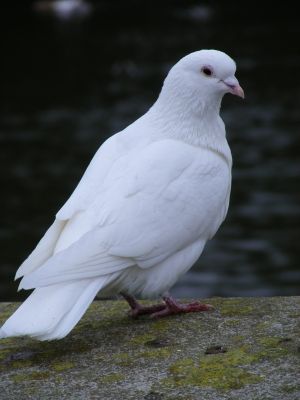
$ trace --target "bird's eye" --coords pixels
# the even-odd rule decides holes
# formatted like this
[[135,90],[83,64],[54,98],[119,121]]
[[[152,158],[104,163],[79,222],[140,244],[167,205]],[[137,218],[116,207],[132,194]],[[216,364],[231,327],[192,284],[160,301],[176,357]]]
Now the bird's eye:
[[209,77],[213,75],[213,73],[212,69],[209,67],[206,66],[202,68],[201,71],[205,76]]

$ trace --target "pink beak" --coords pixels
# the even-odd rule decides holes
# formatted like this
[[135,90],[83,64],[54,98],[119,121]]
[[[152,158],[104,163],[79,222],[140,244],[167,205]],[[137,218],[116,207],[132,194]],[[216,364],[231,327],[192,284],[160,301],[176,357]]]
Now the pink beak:
[[244,99],[245,97],[244,92],[242,88],[239,84],[238,80],[234,77],[229,77],[231,78],[228,78],[223,81],[228,88],[230,93],[234,95],[238,96]]

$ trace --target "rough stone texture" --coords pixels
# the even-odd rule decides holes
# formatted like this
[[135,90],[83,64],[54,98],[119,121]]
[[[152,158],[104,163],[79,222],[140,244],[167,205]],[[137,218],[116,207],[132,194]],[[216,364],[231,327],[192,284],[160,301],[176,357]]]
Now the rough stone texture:
[[[300,297],[280,297],[275,298],[240,298],[228,299],[214,298],[208,301],[216,307],[214,312],[181,315],[155,321],[148,318],[133,320],[126,316],[127,305],[122,301],[110,301],[94,302],[82,320],[66,339],[52,342],[39,342],[26,338],[0,339],[0,399],[69,399],[89,399],[120,400],[134,399],[157,400],[177,399],[188,400],[244,400],[300,400],[300,340],[299,335]],[[4,321],[18,305],[3,302],[0,306],[0,323]]]

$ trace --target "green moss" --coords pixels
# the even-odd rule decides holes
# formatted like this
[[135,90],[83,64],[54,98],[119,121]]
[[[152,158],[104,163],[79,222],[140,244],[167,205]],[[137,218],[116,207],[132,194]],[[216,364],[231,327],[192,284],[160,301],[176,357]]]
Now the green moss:
[[99,380],[102,384],[109,384],[121,381],[123,381],[127,378],[125,376],[119,373],[112,373],[101,377]]
[[279,343],[281,338],[279,337],[269,336],[265,336],[257,339],[258,343],[264,347],[268,348],[272,348],[278,346]]
[[34,372],[28,375],[28,379],[31,380],[41,380],[48,379],[50,377],[50,373],[45,371],[45,372],[43,371],[41,372]]
[[226,300],[218,302],[218,306],[217,307],[220,312],[222,316],[232,317],[236,317],[238,316],[251,314],[254,310],[252,306],[248,304],[248,302],[244,299],[226,299]]
[[280,391],[281,391],[285,393],[291,393],[295,392],[300,389],[300,383],[298,383],[294,384],[284,385],[280,387]]
[[261,377],[259,375],[251,373],[241,368],[234,367],[221,367],[217,369],[218,365],[217,363],[213,365],[209,365],[205,364],[200,366],[201,372],[200,376],[197,374],[192,381],[195,384],[200,383],[200,386],[205,387],[212,387],[216,389],[227,390],[234,389],[238,389],[243,387],[248,384],[252,384],[257,383],[261,381]]
[[255,325],[255,330],[260,332],[265,329],[270,327],[271,326],[271,322],[267,321],[262,321]]
[[28,360],[18,360],[10,362],[9,362],[7,366],[9,370],[10,369],[17,369],[26,368],[32,366],[32,362]]
[[1,339],[1,346],[12,345],[16,345],[17,343],[17,339],[15,338],[3,338],[5,339]]
[[174,363],[169,369],[171,377],[167,378],[166,383],[173,384],[177,386],[183,386],[190,385],[202,387],[211,387],[217,389],[224,390],[237,389],[249,384],[260,382],[262,378],[258,375],[249,372],[243,367],[257,361],[257,355],[249,353],[247,347],[241,347],[226,353],[206,356],[201,358],[199,362],[195,362],[192,358],[180,360]]
[[147,334],[138,335],[133,337],[133,338],[129,341],[135,345],[143,345],[147,342],[155,339],[155,335],[152,333],[145,333]]
[[132,321],[127,317],[126,312],[128,309],[125,302],[121,302],[109,301],[104,302],[94,302],[89,308],[85,314],[84,318],[81,320],[74,330],[74,335],[79,334],[83,331],[88,335],[94,331],[103,331],[109,330],[111,335],[111,333],[114,328],[118,328],[129,325]]
[[280,357],[289,354],[289,350],[287,346],[286,346],[281,342],[281,338],[277,337],[269,336],[265,336],[257,339],[258,344],[260,345],[260,349],[258,353],[260,355],[260,359],[272,359]]
[[242,335],[236,335],[232,337],[231,340],[236,344],[238,343],[239,344],[245,341],[246,339],[246,337]]
[[0,325],[2,325],[13,313],[17,308],[18,304],[14,303],[9,303],[4,305],[3,309],[1,309],[0,314]]
[[[180,360],[173,364],[169,369],[171,376],[165,382],[178,386],[192,385],[203,387],[211,387],[222,390],[237,389],[242,387],[247,384],[257,383],[263,379],[260,376],[247,371],[247,366],[265,359],[269,359],[278,358],[287,354],[289,350],[280,342],[280,338],[267,336],[257,339],[259,346],[256,350],[251,350],[249,346],[244,345],[238,348],[229,350],[227,353],[210,355],[201,358],[199,362],[195,362],[192,358]],[[246,338],[238,335],[232,338],[237,343],[241,343]]]
[[[215,390],[227,392],[216,394],[214,398],[225,397],[232,398],[244,393],[250,393],[253,398],[259,399],[260,388],[270,387],[269,396],[281,394],[284,399],[287,392],[295,396],[297,391],[295,375],[298,340],[296,336],[296,319],[287,318],[285,303],[277,309],[276,300],[261,299],[212,299],[211,303],[216,306],[216,312],[203,315],[189,315],[157,320],[151,320],[148,316],[138,319],[132,319],[127,316],[128,307],[125,303],[101,302],[95,303],[77,328],[63,340],[50,342],[37,342],[28,338],[5,339],[0,341],[0,374],[4,382],[22,392],[26,398],[43,398],[49,387],[59,397],[62,385],[70,397],[85,381],[92,397],[102,384],[104,398],[107,392],[112,396],[125,378],[131,380],[144,379],[153,392],[148,393],[149,400],[157,394],[170,399],[206,398],[214,395]],[[215,344],[226,348],[228,352],[204,355],[205,350]],[[131,385],[123,387],[125,397],[137,389]],[[280,337],[279,330],[274,323],[281,323],[284,328],[284,336]],[[71,375],[80,376],[80,382],[76,380],[68,385]],[[25,389],[30,387],[37,391],[29,396]],[[270,385],[274,374],[278,386]],[[146,399],[143,386],[139,396]],[[266,382],[262,381],[261,373],[265,375]],[[240,392],[228,392],[240,388]],[[23,383],[11,385],[12,381]],[[292,304],[288,311],[293,313]],[[262,385],[253,385],[260,381]],[[94,382],[93,387],[89,383]]]
[[113,361],[114,361],[116,365],[127,367],[132,366],[134,359],[132,356],[127,353],[118,353],[113,356]]
[[132,357],[127,353],[118,353],[114,355],[113,358],[113,359],[117,360],[126,361],[130,360]]
[[27,368],[31,366],[33,364],[31,360],[25,357],[26,358],[21,357],[22,353],[20,352],[15,352],[16,349],[12,348],[5,348],[0,350],[0,370],[5,370],[7,371],[16,369]]
[[235,327],[240,325],[240,320],[236,319],[232,319],[224,321],[225,326],[228,327]]
[[117,316],[122,317],[126,316],[126,311],[128,311],[128,306],[126,302],[121,302],[109,301],[107,302],[95,302],[90,306],[85,315],[85,320],[94,320],[95,316],[95,314],[99,314],[99,319],[96,320],[96,322],[102,322],[101,320],[111,319],[111,317],[115,317]]
[[172,351],[168,348],[158,348],[156,349],[150,350],[139,353],[136,355],[140,358],[166,358],[172,355]]
[[300,312],[292,312],[294,313],[289,313],[287,316],[290,318],[300,318]]
[[280,387],[280,391],[284,393],[292,393],[296,391],[300,390],[300,384],[287,384],[289,385],[284,385]]
[[12,376],[12,380],[16,383],[19,383],[27,380],[28,379],[28,375],[26,374],[17,374]]
[[[91,345],[83,341],[79,340],[73,340],[65,339],[60,341],[54,342],[33,342],[30,346],[30,350],[32,354],[30,359],[34,364],[55,363],[57,362],[60,363],[60,361],[63,356],[70,357],[89,351],[91,349]],[[25,351],[28,348],[24,348]]]
[[151,326],[151,330],[154,332],[161,332],[159,333],[166,331],[170,328],[171,325],[170,320],[164,319],[159,319],[161,320],[152,321]]
[[49,378],[50,374],[47,372],[32,372],[34,373],[24,374],[17,374],[13,376],[12,377],[12,378],[15,383],[19,383],[23,382],[40,380],[44,380],[48,378]]
[[55,362],[57,363],[52,363],[51,366],[54,371],[59,372],[65,371],[71,369],[75,367],[75,364],[71,362]]
[[3,348],[5,349],[0,349],[0,361],[3,360],[4,360],[8,357],[7,356],[11,351],[11,349],[7,348]]

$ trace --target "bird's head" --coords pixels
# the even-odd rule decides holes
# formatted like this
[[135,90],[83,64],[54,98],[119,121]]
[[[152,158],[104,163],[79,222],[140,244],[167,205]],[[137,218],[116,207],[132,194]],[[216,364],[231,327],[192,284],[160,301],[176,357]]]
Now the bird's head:
[[171,88],[174,96],[183,96],[184,98],[193,97],[199,99],[203,102],[213,102],[220,103],[224,94],[229,93],[239,96],[244,99],[244,92],[235,76],[236,68],[235,62],[226,54],[220,51],[214,50],[201,50],[192,53],[186,56],[176,63],[170,71],[164,85]]

